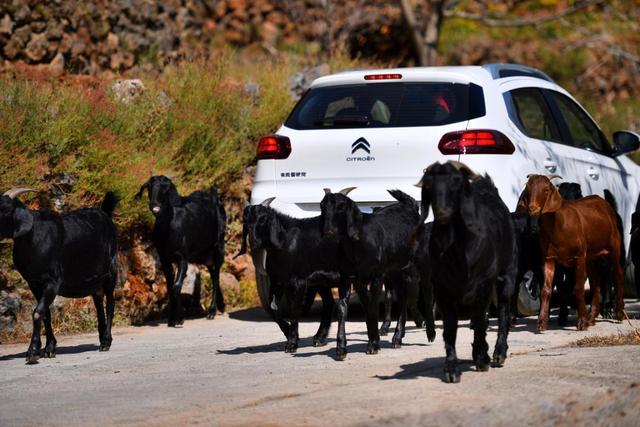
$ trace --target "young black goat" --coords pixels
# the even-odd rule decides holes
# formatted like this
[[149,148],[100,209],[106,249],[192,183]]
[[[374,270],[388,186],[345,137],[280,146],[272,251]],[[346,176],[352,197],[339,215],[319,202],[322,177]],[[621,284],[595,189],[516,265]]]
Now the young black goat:
[[[247,206],[244,211],[243,220],[243,235],[240,255],[247,252],[247,238],[257,270],[265,269],[270,281],[271,314],[288,340],[284,352],[293,353],[298,349],[298,323],[302,306],[302,299],[309,285],[315,286],[323,299],[323,308],[320,326],[312,341],[314,346],[326,345],[334,303],[330,288],[342,282],[337,270],[338,262],[337,240],[323,238],[320,217],[297,219],[278,212],[268,206],[273,199],[271,198],[258,205]],[[289,306],[290,323],[286,322],[282,317],[278,306],[282,295],[286,296]]]
[[[224,207],[218,196],[217,189],[214,184],[209,192],[197,191],[185,197],[180,196],[175,186],[167,176],[152,176],[140,189],[134,198],[139,199],[147,189],[149,200],[149,209],[156,218],[151,238],[158,252],[167,284],[169,299],[169,313],[168,326],[177,326],[183,324],[184,316],[181,298],[181,289],[187,271],[188,263],[203,264],[209,269],[213,287],[213,296],[208,311],[207,318],[214,319],[217,309],[223,313],[225,307],[224,298],[220,287],[219,276],[220,268],[224,260],[224,239],[227,219]],[[173,263],[177,263],[177,275],[174,276]]]
[[[80,298],[92,295],[97,312],[100,346],[100,351],[108,351],[112,343],[111,328],[114,311],[114,291],[117,276],[116,259],[117,244],[116,230],[111,218],[117,202],[116,196],[110,192],[105,195],[101,208],[81,209],[60,215],[48,212],[30,210],[15,197],[21,193],[34,190],[17,188],[6,192],[0,197],[0,239],[8,238],[13,239],[13,261],[17,270],[27,282],[38,303],[33,312],[33,332],[26,356],[27,364],[37,363],[41,353],[41,319],[43,319],[47,338],[43,357],[55,357],[56,343],[51,323],[50,306],[56,295],[72,298]],[[106,320],[103,302],[106,295]]]
[[489,370],[488,345],[486,341],[487,313],[493,289],[497,291],[499,315],[498,336],[492,361],[497,366],[502,366],[507,356],[507,337],[509,329],[510,302],[514,291],[517,268],[517,249],[512,221],[508,210],[489,176],[481,177],[459,162],[450,161],[444,164],[435,163],[428,167],[418,185],[422,187],[422,221],[426,219],[431,205],[435,218],[429,246],[434,290],[437,304],[443,315],[444,336],[446,355],[444,370],[444,382],[460,382],[460,375],[455,347],[459,306],[464,305],[471,307],[471,321],[474,329],[473,360],[479,372]]
[[[343,194],[327,192],[321,202],[321,212],[324,236],[329,238],[338,237],[340,244],[340,272],[343,277],[354,277],[356,290],[366,312],[368,339],[367,354],[374,354],[379,351],[378,308],[380,287],[384,276],[392,272],[410,268],[411,252],[409,241],[419,221],[418,205],[414,199],[399,190],[388,191],[398,202],[387,206],[370,214],[363,214],[354,201]],[[343,323],[347,315],[348,288],[341,290],[340,299],[338,303],[338,320]],[[338,338],[337,358],[343,360],[347,355],[345,330],[339,331]],[[400,346],[404,328],[396,331],[393,340],[394,346]],[[428,339],[432,342],[435,337],[435,328],[431,323],[427,328]]]

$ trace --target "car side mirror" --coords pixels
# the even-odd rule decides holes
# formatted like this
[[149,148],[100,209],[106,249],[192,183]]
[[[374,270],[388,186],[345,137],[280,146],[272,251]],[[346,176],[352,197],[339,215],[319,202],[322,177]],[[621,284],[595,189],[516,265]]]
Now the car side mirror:
[[623,130],[614,132],[613,137],[613,142],[615,150],[613,154],[614,156],[618,156],[624,154],[630,153],[640,148],[640,135],[635,132]]

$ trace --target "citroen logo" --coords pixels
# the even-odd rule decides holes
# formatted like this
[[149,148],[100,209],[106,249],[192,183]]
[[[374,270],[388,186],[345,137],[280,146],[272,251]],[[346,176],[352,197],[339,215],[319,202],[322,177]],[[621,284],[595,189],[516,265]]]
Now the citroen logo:
[[352,154],[354,154],[357,150],[361,149],[365,151],[366,153],[370,154],[370,143],[364,138],[362,137],[358,139],[352,144]]

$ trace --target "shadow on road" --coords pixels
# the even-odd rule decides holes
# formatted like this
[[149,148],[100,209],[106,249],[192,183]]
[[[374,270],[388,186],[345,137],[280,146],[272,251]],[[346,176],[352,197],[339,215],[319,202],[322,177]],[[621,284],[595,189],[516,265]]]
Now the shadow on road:
[[[98,351],[99,346],[95,344],[81,344],[74,346],[65,346],[57,347],[56,351],[56,355],[73,354],[78,354],[80,353]],[[2,361],[26,358],[26,351],[22,352],[8,355],[4,355],[0,356],[0,361]],[[26,343],[25,347],[29,345]]]
[[[372,377],[385,381],[386,380],[403,380],[414,379],[424,377],[434,378],[442,380],[443,378],[444,357],[438,357],[434,358],[430,358],[419,362],[402,365],[400,367],[400,371],[392,375],[387,376],[377,375]],[[460,359],[458,365],[461,373],[470,372],[475,372],[472,360]]]

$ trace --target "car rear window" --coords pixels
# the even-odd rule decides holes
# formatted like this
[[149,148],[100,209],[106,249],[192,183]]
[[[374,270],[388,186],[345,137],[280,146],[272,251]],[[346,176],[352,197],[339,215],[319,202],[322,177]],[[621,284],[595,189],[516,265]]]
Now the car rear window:
[[287,127],[299,130],[315,129],[408,127],[419,126],[437,126],[460,122],[486,115],[482,87],[472,84],[446,83],[437,82],[429,83],[410,83],[390,82],[382,83],[347,85],[315,88],[308,91],[298,103],[285,123]]

